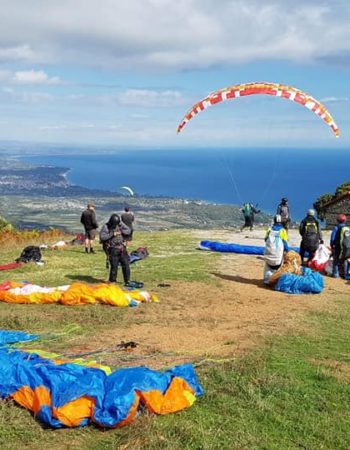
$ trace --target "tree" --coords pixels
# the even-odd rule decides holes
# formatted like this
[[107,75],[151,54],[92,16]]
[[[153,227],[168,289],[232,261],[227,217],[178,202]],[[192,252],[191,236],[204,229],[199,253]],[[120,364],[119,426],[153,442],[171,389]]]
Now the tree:
[[339,196],[345,193],[350,192],[350,181],[347,181],[337,187],[336,191],[335,196]]
[[330,193],[326,193],[326,194],[321,195],[315,202],[313,205],[315,209],[317,212],[318,217],[322,220],[324,219],[324,215],[323,206],[330,201],[335,197],[334,195]]

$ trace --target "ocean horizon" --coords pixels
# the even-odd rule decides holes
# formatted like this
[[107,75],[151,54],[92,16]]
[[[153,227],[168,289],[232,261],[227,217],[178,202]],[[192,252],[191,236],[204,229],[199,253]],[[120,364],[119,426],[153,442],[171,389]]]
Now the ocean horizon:
[[28,163],[69,168],[67,179],[72,184],[94,189],[101,189],[120,193],[120,186],[129,186],[139,195],[178,197],[190,200],[200,200],[212,203],[240,205],[245,202],[251,202],[267,213],[274,214],[281,197],[288,197],[293,219],[299,221],[320,195],[328,192],[334,193],[337,186],[349,180],[350,152],[337,149],[230,149],[169,150],[120,150],[106,153],[98,151],[94,154],[88,153],[50,155],[49,151],[34,155],[25,155],[20,158]]

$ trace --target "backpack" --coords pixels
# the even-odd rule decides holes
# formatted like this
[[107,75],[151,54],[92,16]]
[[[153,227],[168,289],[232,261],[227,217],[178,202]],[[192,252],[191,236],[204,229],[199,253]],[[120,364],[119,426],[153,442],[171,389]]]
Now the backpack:
[[350,231],[349,227],[345,227],[342,229],[341,240],[341,258],[343,258],[345,259],[350,257]]
[[132,232],[131,228],[122,221],[121,220],[119,227],[121,232],[123,236],[130,236]]
[[264,256],[265,262],[271,267],[280,265],[283,259],[284,247],[282,239],[280,235],[281,230],[275,230],[271,229],[266,239],[266,243],[265,247]]
[[289,217],[289,207],[286,205],[280,205],[280,215],[282,219],[288,219]]
[[252,207],[250,203],[245,203],[243,206],[243,213],[245,218],[247,218],[251,216],[252,211]]
[[303,239],[304,244],[307,250],[313,252],[317,250],[319,243],[319,234],[317,224],[315,221],[310,221],[305,224]]
[[42,257],[40,250],[40,248],[36,246],[26,246],[22,251],[20,257],[15,260],[17,262],[22,262],[27,263],[32,261],[37,262],[41,261]]

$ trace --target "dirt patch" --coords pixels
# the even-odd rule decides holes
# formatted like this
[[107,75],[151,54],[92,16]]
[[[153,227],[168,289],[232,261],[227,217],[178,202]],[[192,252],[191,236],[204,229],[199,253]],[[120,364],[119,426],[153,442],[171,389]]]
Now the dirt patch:
[[[161,301],[159,304],[146,304],[128,311],[127,325],[120,328],[109,329],[94,340],[94,348],[111,346],[122,341],[136,341],[139,345],[131,352],[116,352],[99,356],[104,363],[117,367],[145,364],[150,367],[159,368],[187,361],[199,361],[206,358],[211,359],[234,358],[256,345],[261,344],[266,337],[294,331],[300,324],[300,318],[309,311],[326,311],[334,306],[331,301],[334,293],[350,294],[349,284],[340,279],[326,278],[326,287],[323,293],[318,295],[289,295],[269,289],[262,282],[263,261],[259,257],[244,255],[222,254],[216,267],[207,275],[211,283],[194,282],[168,281],[170,287],[156,289]],[[93,349],[88,343],[86,349]]]

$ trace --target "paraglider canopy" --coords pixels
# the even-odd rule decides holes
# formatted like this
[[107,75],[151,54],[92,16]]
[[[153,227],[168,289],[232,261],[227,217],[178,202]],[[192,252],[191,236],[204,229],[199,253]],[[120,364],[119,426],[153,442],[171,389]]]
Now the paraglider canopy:
[[197,114],[211,106],[226,100],[239,98],[245,96],[261,94],[279,97],[298,103],[312,111],[328,124],[336,137],[339,137],[340,131],[326,107],[317,100],[305,92],[294,87],[278,83],[262,82],[255,82],[251,83],[240,84],[221,89],[212,93],[194,105],[188,112],[182,120],[177,129],[179,134],[186,124]]
[[134,191],[129,187],[127,186],[123,186],[118,189],[121,191],[122,191],[124,195],[134,196]]

